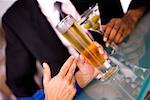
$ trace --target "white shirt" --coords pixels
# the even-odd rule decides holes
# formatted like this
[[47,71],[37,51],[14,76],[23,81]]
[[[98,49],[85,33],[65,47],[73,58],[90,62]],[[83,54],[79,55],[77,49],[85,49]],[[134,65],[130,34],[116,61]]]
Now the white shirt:
[[78,54],[68,41],[63,37],[61,33],[57,31],[55,27],[56,27],[56,26],[60,21],[60,15],[58,10],[54,7],[54,3],[57,1],[61,2],[62,4],[62,9],[66,14],[70,14],[77,20],[79,20],[80,16],[78,12],[76,10],[72,3],[71,4],[70,0],[37,0],[37,1],[42,12],[46,17],[48,21],[51,25],[55,31],[58,37],[64,45],[65,46],[67,47],[70,54],[76,56],[78,56]]

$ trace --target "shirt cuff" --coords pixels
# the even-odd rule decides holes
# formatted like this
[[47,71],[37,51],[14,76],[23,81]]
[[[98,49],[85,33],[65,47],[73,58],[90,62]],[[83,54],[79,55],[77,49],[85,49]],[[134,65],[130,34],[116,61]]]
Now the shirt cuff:
[[16,100],[44,100],[45,99],[45,95],[43,90],[41,90],[43,89],[39,90],[31,97],[16,98],[18,99]]
[[75,95],[76,96],[82,91],[84,90],[79,86],[77,82],[76,81],[75,86],[77,91]]

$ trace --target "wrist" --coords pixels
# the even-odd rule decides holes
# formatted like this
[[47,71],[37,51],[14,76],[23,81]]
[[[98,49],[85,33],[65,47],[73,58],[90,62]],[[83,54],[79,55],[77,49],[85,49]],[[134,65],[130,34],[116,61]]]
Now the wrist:
[[81,88],[85,87],[84,86],[84,83],[83,78],[79,70],[77,73],[76,71],[75,77],[76,81]]
[[127,11],[127,13],[122,17],[125,18],[130,18],[128,19],[132,20],[132,22],[137,23],[137,22],[143,15],[145,11],[145,7],[138,7],[140,8],[131,9]]
[[82,73],[79,71],[77,73],[76,71],[75,77],[78,84],[81,88],[83,88],[91,81],[91,77],[86,74]]

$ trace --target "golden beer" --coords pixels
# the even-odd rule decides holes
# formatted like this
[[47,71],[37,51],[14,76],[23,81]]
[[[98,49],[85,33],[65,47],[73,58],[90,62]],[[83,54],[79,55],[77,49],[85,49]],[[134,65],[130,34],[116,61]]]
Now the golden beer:
[[103,55],[100,54],[99,51],[98,47],[94,44],[93,44],[92,40],[91,40],[80,26],[78,23],[74,22],[73,24],[63,35],[73,46],[78,52],[88,60],[88,62],[92,64],[93,66],[98,67],[102,64],[103,64],[105,60],[104,59]]
[[96,46],[86,33],[82,28],[71,15],[69,15],[63,19],[56,27],[56,28],[72,45],[82,56],[84,56],[85,59],[92,65],[97,68],[101,71],[101,75],[99,76],[102,76],[106,78],[110,76],[114,71],[115,73],[115,69],[107,62],[108,61],[104,59],[104,55],[99,53],[99,47]]

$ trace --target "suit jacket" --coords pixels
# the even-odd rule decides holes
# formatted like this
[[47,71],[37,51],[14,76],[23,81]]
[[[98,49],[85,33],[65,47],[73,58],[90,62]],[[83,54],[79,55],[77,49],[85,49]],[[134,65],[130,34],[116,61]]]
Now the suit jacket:
[[[6,81],[8,85],[16,96],[19,97],[31,96],[38,88],[34,80],[34,75],[36,72],[36,60],[39,60],[42,64],[42,62],[46,62],[51,66],[51,70],[52,76],[56,75],[65,61],[69,56],[69,54],[67,50],[60,41],[55,33],[55,32],[49,23],[46,18],[42,13],[40,9],[36,0],[18,0],[10,7],[4,15],[2,19],[2,21],[3,27],[6,33],[6,39],[7,43],[6,52],[6,69],[7,81]],[[100,6],[101,12],[102,23],[107,23],[111,18],[116,17],[121,17],[123,14],[121,6],[119,0],[98,0]],[[78,12],[81,14],[87,9],[88,9],[90,5],[91,7],[95,1],[93,0],[71,0],[72,2],[75,6]],[[101,42],[102,40],[97,35],[93,35],[97,41]]]
[[38,87],[35,83],[33,77],[36,72],[36,60],[38,60],[42,63],[43,62],[47,62],[51,67],[52,76],[56,75],[59,71],[61,67],[66,60],[69,56],[68,50],[64,47],[51,26],[48,22],[47,20],[40,10],[36,1],[37,0],[19,0],[13,4],[8,10],[3,17],[2,21],[4,30],[5,30],[6,34],[7,47],[6,48],[6,67],[7,81],[6,81],[8,85],[16,96],[19,97],[31,96],[38,88]]

